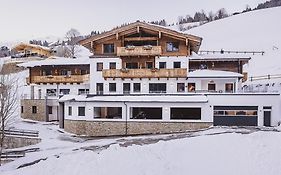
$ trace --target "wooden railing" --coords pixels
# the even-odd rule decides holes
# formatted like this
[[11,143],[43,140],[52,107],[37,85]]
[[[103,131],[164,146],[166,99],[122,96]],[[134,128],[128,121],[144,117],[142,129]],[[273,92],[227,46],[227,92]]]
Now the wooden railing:
[[103,77],[106,78],[186,78],[187,76],[187,69],[180,68],[178,69],[126,69],[116,70],[118,69],[103,70]]
[[82,83],[88,81],[89,81],[89,74],[85,74],[87,75],[68,75],[52,76],[53,75],[45,76],[32,76],[31,79],[31,83]]
[[130,47],[117,47],[117,56],[154,56],[161,55],[162,51],[161,50],[161,46],[134,46]]

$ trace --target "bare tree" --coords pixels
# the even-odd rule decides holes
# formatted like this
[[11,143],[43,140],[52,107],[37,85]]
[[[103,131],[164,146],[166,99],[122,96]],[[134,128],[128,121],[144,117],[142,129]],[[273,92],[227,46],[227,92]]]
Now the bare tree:
[[11,74],[5,71],[1,65],[0,78],[0,166],[1,164],[1,156],[3,152],[4,148],[4,141],[6,136],[5,131],[8,130],[9,126],[13,120],[15,116],[18,109],[18,87],[17,82],[18,84],[18,79],[14,76]]
[[77,51],[78,42],[80,38],[80,33],[77,29],[71,28],[66,34],[66,38],[68,41],[68,45],[71,52],[71,57],[73,57],[74,58]]

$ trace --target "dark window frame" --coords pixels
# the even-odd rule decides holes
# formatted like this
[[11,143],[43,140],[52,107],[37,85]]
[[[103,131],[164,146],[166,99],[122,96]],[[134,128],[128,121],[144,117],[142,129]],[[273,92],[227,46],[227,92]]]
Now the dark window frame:
[[173,67],[174,69],[181,68],[181,62],[179,61],[175,61],[177,62],[173,62]]
[[167,63],[165,62],[159,62],[159,69],[166,69],[167,67]]
[[109,92],[116,92],[116,83],[109,83]]
[[107,44],[103,44],[103,54],[114,54],[115,52],[115,47],[114,43],[109,43]]
[[36,114],[37,112],[37,106],[32,106],[32,114]]
[[166,51],[169,52],[179,52],[179,48],[180,44],[179,42],[167,42],[166,45]]
[[[103,70],[103,63],[101,62],[97,62],[96,67],[96,71],[99,72]],[[101,66],[100,67],[100,65],[101,65]]]
[[85,114],[86,110],[84,106],[79,106],[78,109],[78,116],[85,116]]

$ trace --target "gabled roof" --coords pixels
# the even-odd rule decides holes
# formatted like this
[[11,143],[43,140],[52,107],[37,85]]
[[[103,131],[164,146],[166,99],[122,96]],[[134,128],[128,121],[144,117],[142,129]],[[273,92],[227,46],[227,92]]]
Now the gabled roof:
[[33,44],[21,43],[19,44],[14,47],[13,48],[13,49],[18,50],[22,50],[26,48],[34,48],[47,51],[51,51],[51,49],[47,47],[42,46]]
[[183,33],[160,26],[143,22],[138,21],[121,27],[102,33],[102,34],[95,35],[88,38],[80,41],[79,43],[82,45],[108,37],[114,35],[118,35],[118,33],[136,28],[143,28],[148,29],[154,31],[161,32],[164,34],[166,34],[189,40],[194,42],[198,43],[199,47],[201,44],[202,38],[201,38],[197,36]]

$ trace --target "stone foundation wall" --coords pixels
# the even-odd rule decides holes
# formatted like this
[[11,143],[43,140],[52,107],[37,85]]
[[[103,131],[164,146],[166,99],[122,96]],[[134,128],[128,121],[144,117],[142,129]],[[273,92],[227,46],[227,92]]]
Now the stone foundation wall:
[[[142,122],[136,121],[129,121],[127,124],[127,135],[153,134],[166,134],[171,133],[182,132],[190,130],[195,130],[199,129],[206,128],[213,124],[210,122],[177,122],[154,122],[146,121]],[[79,135],[96,136],[109,136],[126,135],[126,121],[86,121],[70,120],[66,119],[64,122],[64,129],[65,131]]]
[[34,145],[40,142],[41,140],[40,138],[36,138],[22,137],[10,136],[6,136],[4,140],[4,146],[2,146],[6,149],[11,149],[23,147],[27,146]]
[[[42,99],[22,99],[21,102],[21,106],[23,106],[23,112],[21,113],[21,117],[25,119],[29,119],[37,121],[46,121],[46,100]],[[32,106],[37,106],[37,113],[32,113]]]

